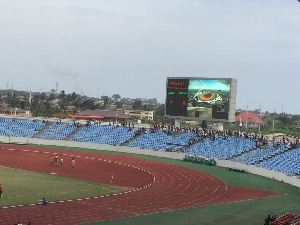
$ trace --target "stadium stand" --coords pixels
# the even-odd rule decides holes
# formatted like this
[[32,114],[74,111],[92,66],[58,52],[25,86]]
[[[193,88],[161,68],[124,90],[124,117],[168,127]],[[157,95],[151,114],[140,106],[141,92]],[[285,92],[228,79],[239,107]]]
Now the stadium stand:
[[90,125],[86,126],[76,134],[69,140],[73,141],[84,142],[89,142],[103,144],[116,145],[120,145],[135,136],[135,129],[133,129],[126,127],[111,126],[101,125]]
[[68,123],[64,125],[55,133],[51,139],[56,140],[64,140],[66,138],[75,131],[78,127],[76,124],[72,123]]
[[45,131],[39,136],[37,137],[40,139],[52,139],[52,138],[60,129],[61,128],[66,125],[65,124],[65,123],[60,122],[56,122],[54,123]]
[[152,130],[150,131],[145,133],[138,138],[127,145],[129,147],[135,147],[145,149],[150,149],[164,151],[180,151],[184,147],[190,146],[193,141],[197,141],[199,139],[196,135],[195,133],[182,133],[181,135],[177,136],[168,136],[167,132],[166,132],[162,130]]
[[280,146],[276,148],[273,148],[271,144],[269,144],[263,148],[259,147],[260,148],[251,149],[251,151],[246,152],[237,156],[230,158],[230,160],[235,161],[236,161],[249,165],[253,165],[257,163],[261,162],[281,153],[287,150],[288,149],[284,146]]
[[55,122],[51,124],[44,121],[36,120],[14,119],[0,118],[0,136],[29,137],[37,137],[41,139],[65,140],[113,145],[122,145],[130,147],[160,151],[180,152],[190,156],[184,160],[195,162],[195,158],[198,163],[204,163],[203,158],[210,159],[216,159],[236,161],[247,165],[251,165],[277,171],[292,176],[300,177],[300,162],[299,158],[300,152],[300,148],[292,149],[288,146],[283,144],[274,147],[269,144],[264,146],[253,138],[241,137],[235,137],[234,135],[212,132],[208,134],[204,132],[193,132],[190,130],[183,129],[177,132],[171,132],[161,129],[142,130],[138,128],[133,128],[117,126],[111,126],[94,124],[78,127],[78,124],[71,123]]
[[10,135],[16,137],[31,137],[35,134],[39,132],[46,124],[46,123],[42,121],[32,120],[14,119],[0,118],[0,135],[3,136],[8,136]]
[[253,159],[253,157],[256,157],[266,151],[266,149],[264,148],[257,148],[255,149],[250,150],[252,151],[248,151],[243,154],[239,154],[238,156],[234,157],[233,157],[229,160],[234,161],[241,162],[247,164],[251,164],[247,161]]
[[299,160],[300,148],[296,149],[294,149],[274,157],[261,163],[257,164],[257,166],[266,168],[272,170],[278,171],[289,175],[296,175],[300,173],[300,162]]
[[253,139],[249,139],[232,137],[226,137],[226,139],[217,136],[215,140],[212,140],[206,139],[202,142],[196,144],[192,146],[185,152],[188,154],[196,155],[200,155],[205,157],[221,159],[226,159],[233,156],[234,155],[239,154],[255,147],[255,143]]

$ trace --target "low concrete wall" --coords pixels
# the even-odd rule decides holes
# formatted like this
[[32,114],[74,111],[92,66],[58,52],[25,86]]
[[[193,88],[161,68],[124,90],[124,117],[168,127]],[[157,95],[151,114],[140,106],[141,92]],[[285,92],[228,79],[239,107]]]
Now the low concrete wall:
[[217,166],[219,166],[229,168],[235,168],[243,170],[249,173],[258,175],[273,179],[287,183],[288,183],[294,186],[300,187],[300,180],[299,178],[288,175],[285,174],[277,171],[271,170],[264,168],[258,167],[251,165],[247,165],[237,162],[230,161],[224,160],[220,160],[216,159]]
[[[133,148],[124,146],[116,146],[100,144],[81,142],[68,141],[48,140],[40,139],[36,138],[32,138],[10,137],[0,136],[0,141],[3,143],[9,143],[24,144],[50,145],[69,147],[75,147],[91,149],[100,150],[105,150],[119,152],[138,154],[154,156],[159,157],[182,160],[186,155],[181,153],[165,152],[157,151],[146,149]],[[215,159],[218,166],[228,168],[234,168],[242,170],[246,172],[262,176],[284,182],[300,188],[300,179],[272,170],[267,169],[253,166],[231,161]]]

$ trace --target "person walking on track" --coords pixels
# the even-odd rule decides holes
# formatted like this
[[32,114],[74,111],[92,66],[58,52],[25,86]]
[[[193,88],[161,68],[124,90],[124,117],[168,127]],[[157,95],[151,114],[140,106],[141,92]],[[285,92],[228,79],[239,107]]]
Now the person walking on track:
[[75,167],[75,158],[73,156],[71,163],[71,170],[73,171]]
[[0,186],[0,199],[2,196],[2,188],[3,188],[1,183]]
[[54,162],[55,165],[58,166],[58,155],[56,154]]
[[52,156],[51,154],[50,166],[53,166],[54,160],[53,154]]

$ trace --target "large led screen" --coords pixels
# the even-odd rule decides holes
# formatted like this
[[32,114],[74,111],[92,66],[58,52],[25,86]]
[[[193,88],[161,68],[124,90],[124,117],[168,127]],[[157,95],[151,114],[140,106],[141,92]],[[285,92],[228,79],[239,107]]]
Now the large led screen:
[[193,119],[201,119],[219,121],[225,121],[234,122],[234,116],[236,97],[236,79],[228,78],[175,78],[169,77],[167,80],[166,99],[165,110],[165,115],[172,117],[185,117]]

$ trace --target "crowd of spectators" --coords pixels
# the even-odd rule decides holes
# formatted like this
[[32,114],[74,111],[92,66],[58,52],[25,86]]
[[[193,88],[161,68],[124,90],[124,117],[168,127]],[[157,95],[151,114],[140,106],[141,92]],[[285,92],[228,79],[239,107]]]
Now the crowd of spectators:
[[282,145],[286,146],[289,149],[294,149],[296,148],[299,141],[299,138],[298,138],[293,141],[292,142],[289,138],[285,138],[283,135],[282,139],[276,140],[275,136],[274,138],[273,136],[272,143],[274,148],[277,148]]

